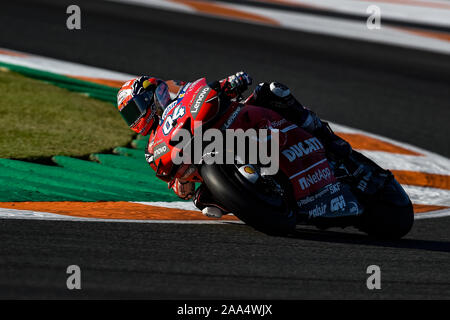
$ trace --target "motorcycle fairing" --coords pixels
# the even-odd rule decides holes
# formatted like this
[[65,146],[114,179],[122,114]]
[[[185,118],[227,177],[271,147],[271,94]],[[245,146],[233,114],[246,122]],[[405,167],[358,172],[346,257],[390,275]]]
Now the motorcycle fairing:
[[332,218],[358,215],[363,213],[363,208],[356,198],[350,190],[349,186],[340,182],[334,182],[322,188],[316,193],[299,200],[297,202],[300,214],[306,215],[310,218]]
[[244,130],[252,128],[257,128],[279,129],[279,161],[280,169],[289,179],[292,185],[295,199],[298,200],[303,198],[318,191],[323,187],[336,181],[325,155],[325,150],[319,140],[272,110],[257,106],[247,105],[242,108],[230,127],[232,129],[236,129],[240,128]]
[[[160,178],[164,180],[174,178],[169,176],[174,168],[171,158],[171,152],[175,147],[171,144],[171,140],[179,128],[183,128],[186,123],[187,127],[194,134],[196,125],[198,126],[201,120],[205,122],[215,114],[217,113],[218,109],[217,103],[207,103],[208,107],[204,106],[206,101],[218,94],[208,86],[205,78],[201,78],[191,83],[186,83],[180,90],[176,99],[169,104],[165,109],[155,133],[150,136],[150,142],[147,148],[147,152],[150,164]],[[164,150],[156,156],[155,152],[159,150]],[[191,119],[196,121],[190,121]]]
[[[280,139],[279,160],[280,168],[291,182],[295,200],[301,204],[300,211],[306,212],[311,216],[333,216],[351,214],[358,214],[359,206],[356,200],[346,193],[346,188],[341,184],[336,184],[336,180],[327,160],[323,146],[318,139],[270,109],[251,105],[240,105],[236,103],[228,107],[227,115],[216,123],[216,127],[221,128],[230,116],[234,119],[229,124],[229,129],[257,129],[261,128],[278,129],[280,133]],[[218,93],[209,87],[205,79],[201,78],[182,87],[177,98],[164,111],[160,124],[150,142],[148,148],[148,154],[154,155],[151,165],[158,174],[170,180],[173,167],[170,151],[174,148],[169,141],[176,132],[177,128],[181,128],[188,119],[193,119],[197,121],[189,121],[191,132],[195,131],[195,122],[200,121],[207,121],[217,113],[219,108],[217,99],[213,99]]]

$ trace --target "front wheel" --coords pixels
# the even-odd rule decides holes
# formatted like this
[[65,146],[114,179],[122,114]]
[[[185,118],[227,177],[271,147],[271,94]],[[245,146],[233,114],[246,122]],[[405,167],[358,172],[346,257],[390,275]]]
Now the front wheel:
[[289,199],[288,190],[280,190],[277,188],[271,188],[270,182],[279,187],[287,186],[282,182],[283,178],[280,174],[266,178],[261,177],[257,182],[253,183],[243,178],[235,165],[219,165],[215,164],[209,165],[205,164],[199,169],[204,182],[211,193],[217,202],[238,217],[242,221],[258,230],[271,235],[285,235],[294,231],[296,224],[296,214],[291,205]]

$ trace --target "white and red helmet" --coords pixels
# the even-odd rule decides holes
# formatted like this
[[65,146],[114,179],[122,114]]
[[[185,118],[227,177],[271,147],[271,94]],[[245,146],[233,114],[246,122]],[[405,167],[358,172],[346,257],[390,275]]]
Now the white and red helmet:
[[168,86],[164,80],[147,76],[142,76],[135,79],[127,81],[118,92],[117,99],[117,103],[119,111],[122,116],[132,130],[144,136],[148,134],[153,127],[157,124],[158,118],[170,101],[170,95]]

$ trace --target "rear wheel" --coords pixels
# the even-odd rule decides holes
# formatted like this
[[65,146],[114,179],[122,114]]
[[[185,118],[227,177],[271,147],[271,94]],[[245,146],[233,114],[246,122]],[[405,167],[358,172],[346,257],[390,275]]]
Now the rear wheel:
[[284,235],[290,233],[295,230],[296,220],[296,215],[292,205],[289,199],[289,190],[283,189],[284,183],[284,177],[280,174],[266,178],[260,177],[255,183],[251,183],[240,174],[236,166],[232,165],[203,165],[200,170],[204,182],[214,197],[220,204],[238,217],[242,221],[258,230],[271,235]]
[[361,230],[368,233],[372,237],[384,239],[399,239],[406,235],[412,228],[414,220],[414,215],[412,203],[399,183],[392,177],[391,179],[380,192],[375,195],[375,197],[365,204],[366,210],[362,216]]
[[[355,224],[356,227],[373,237],[387,239],[398,239],[403,237],[411,230],[414,220],[414,214],[412,204],[408,196],[402,187],[388,170],[384,170],[373,161],[357,151],[353,150],[346,164],[347,167],[360,170],[362,165],[364,170],[359,173],[359,177],[370,176],[370,181],[362,181],[364,178],[351,182],[353,193],[357,196],[358,200],[365,208],[364,213],[360,216]],[[366,182],[364,191],[359,190],[360,182]]]

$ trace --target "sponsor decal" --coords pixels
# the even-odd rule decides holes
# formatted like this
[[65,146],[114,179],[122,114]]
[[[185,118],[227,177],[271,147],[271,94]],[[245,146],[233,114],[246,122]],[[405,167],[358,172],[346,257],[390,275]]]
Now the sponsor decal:
[[305,198],[301,199],[297,201],[298,206],[301,207],[306,205],[314,201],[315,199],[315,197],[313,196],[308,196]]
[[330,185],[328,185],[326,186],[319,191],[319,192],[315,194],[315,199],[317,199],[323,196],[325,195],[323,194],[329,193],[330,189]]
[[147,149],[148,150],[149,150],[153,147],[154,143],[155,143],[154,138],[150,141],[149,142]]
[[328,192],[328,194],[333,194],[339,191],[340,191],[340,182],[336,182],[328,185],[322,188],[316,193],[312,195],[306,197],[297,201],[298,206],[301,207],[306,205],[325,196]]
[[193,104],[191,106],[190,111],[192,115],[192,116],[195,120],[206,98],[211,90],[212,89],[208,86],[205,86],[199,90],[199,93],[195,96]]
[[[308,214],[310,218],[320,216],[332,217],[358,214],[362,212],[360,206],[356,200],[351,194],[352,193],[345,194],[346,190],[348,190],[346,186],[340,185],[340,183],[334,183],[328,185],[320,190],[318,193],[297,201],[298,206],[300,211]],[[337,193],[333,197],[332,193]]]
[[176,106],[173,113],[167,116],[166,117],[162,126],[162,131],[164,135],[168,135],[172,130],[173,129],[177,119],[182,117],[186,114],[185,113],[186,108],[183,106]]
[[191,175],[196,171],[196,167],[192,165],[182,174],[184,175],[180,178],[184,179],[188,178]]
[[307,174],[306,176],[299,179],[299,183],[302,189],[303,190],[311,188],[309,187],[316,184],[322,181],[327,180],[331,177],[331,171],[328,167],[323,169],[318,169],[311,174]]
[[256,172],[256,170],[250,165],[246,165],[239,168],[239,171],[249,182],[254,183],[258,180],[259,176]]
[[372,172],[369,171],[359,182],[357,188],[363,192],[365,192],[366,191],[369,184],[370,180],[372,176]]
[[336,182],[338,183],[332,184],[329,186],[330,192],[330,194],[335,194],[335,193],[340,191],[341,190],[340,186],[340,182]]
[[142,87],[142,82],[147,78],[149,77],[143,76],[140,77],[134,80],[131,86],[132,87],[132,91],[134,95],[138,95],[144,91],[145,90],[143,86]]
[[251,174],[255,173],[255,169],[254,171],[253,167],[249,166],[245,166],[244,169],[245,172],[249,174]]
[[146,161],[150,164],[151,163],[154,161],[154,155],[149,153],[145,153],[145,157]]
[[364,193],[366,190],[368,186],[368,184],[365,180],[361,180],[358,185],[357,188],[358,189]]
[[288,162],[292,162],[296,159],[309,154],[314,151],[323,150],[323,146],[317,137],[313,137],[306,140],[300,142],[282,151],[283,155],[290,161]]
[[298,206],[301,207],[306,205],[324,196],[325,194],[330,192],[330,187],[333,185],[331,184],[329,185],[328,185],[319,190],[316,194],[309,196],[306,197],[297,201]]
[[283,118],[284,119],[279,119],[281,120],[271,122],[271,127],[276,128],[280,127],[282,125],[287,122],[287,120]]
[[131,95],[132,94],[132,90],[130,89],[123,89],[118,93],[117,100],[117,105],[120,106],[122,104],[126,97]]
[[320,216],[325,214],[326,212],[327,205],[322,203],[323,204],[318,204],[313,208],[315,209],[309,210],[309,216],[311,217],[315,217]]
[[170,151],[170,150],[167,145],[164,142],[160,144],[155,146],[153,149],[153,152],[154,160],[156,160]]
[[187,92],[191,90],[191,86],[190,88],[191,83],[187,83],[180,91],[177,97],[177,103],[178,103],[183,99]]
[[352,201],[347,203],[350,205],[350,209],[349,212],[352,213],[358,213],[359,211],[359,207],[357,203]]
[[196,87],[198,83],[199,84],[203,79],[204,78],[201,78],[197,80],[192,83],[188,86],[186,86],[186,93],[188,93]]
[[241,109],[240,105],[231,115],[228,119],[224,124],[222,127],[222,131],[224,129],[228,129],[234,121],[239,113]]
[[345,209],[346,203],[343,195],[341,195],[337,197],[332,199],[330,203],[330,208],[332,212],[333,212]]
[[161,117],[161,121],[163,121],[166,117],[168,113],[170,113],[171,110],[177,105],[178,101],[174,101],[168,105],[165,109]]

